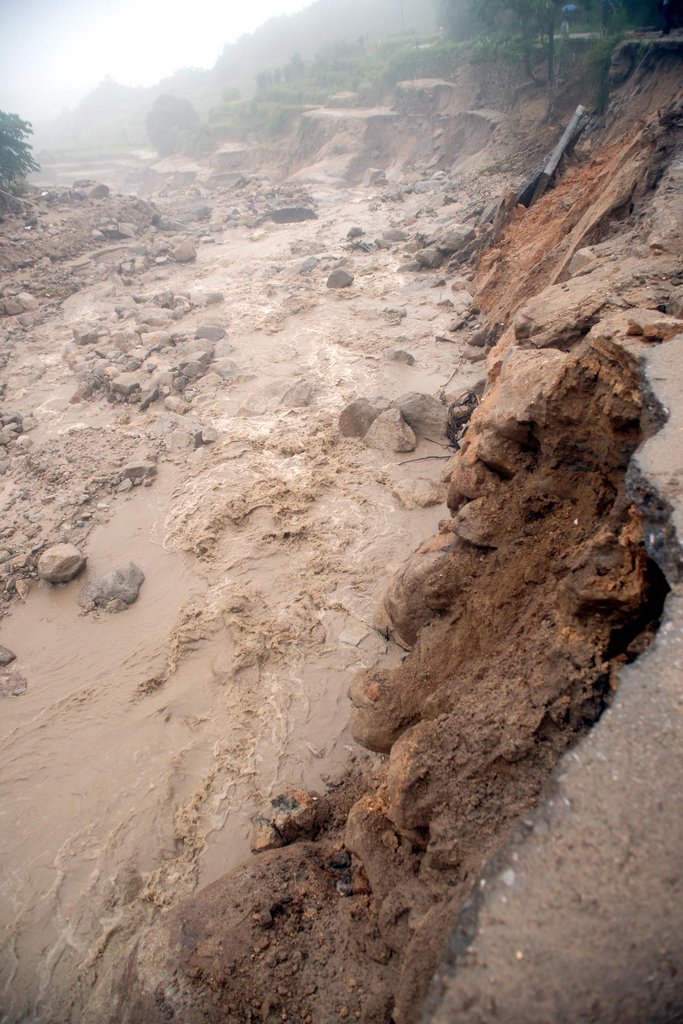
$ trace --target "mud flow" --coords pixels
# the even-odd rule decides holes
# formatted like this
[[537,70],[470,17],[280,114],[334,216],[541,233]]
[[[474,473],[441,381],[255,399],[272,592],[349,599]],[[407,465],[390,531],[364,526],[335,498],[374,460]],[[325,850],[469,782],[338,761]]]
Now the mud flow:
[[[78,386],[89,375],[72,332],[96,324],[106,344],[120,325],[119,304],[135,309],[130,281],[99,269],[97,252],[77,274],[79,289],[14,346],[5,372],[13,404],[35,419],[30,448],[3,478],[4,541],[10,556],[67,538],[81,545],[88,558],[86,572],[70,583],[53,585],[16,570],[0,631],[3,645],[17,655],[5,676],[23,691],[2,703],[2,918],[5,924],[1,962],[4,1020],[55,1019],[73,999],[73,1018],[105,959],[161,908],[234,868],[248,856],[252,819],[280,785],[320,788],[351,756],[347,700],[348,679],[361,667],[398,665],[405,651],[386,635],[380,597],[387,572],[435,530],[446,491],[437,474],[449,452],[447,437],[420,440],[404,457],[367,448],[359,439],[340,437],[337,422],[342,405],[358,395],[393,397],[407,391],[434,393],[452,374],[451,346],[434,343],[432,327],[448,289],[395,275],[395,256],[389,253],[363,273],[363,287],[340,293],[326,289],[320,270],[312,280],[299,273],[306,252],[320,252],[323,269],[343,255],[351,208],[378,234],[389,222],[384,211],[369,214],[367,194],[361,190],[320,196],[319,221],[227,230],[187,270],[177,264],[138,275],[132,287],[153,297],[166,290],[194,295],[197,304],[177,325],[190,339],[205,322],[225,327],[236,379],[204,378],[174,400],[144,412]],[[146,578],[138,600],[121,614],[81,614],[76,597],[85,582],[130,560],[142,568]],[[157,473],[140,486],[121,491],[121,471],[135,458],[152,461]],[[415,364],[389,361],[383,353],[406,330]],[[469,366],[452,377],[448,388],[467,391],[482,374]],[[396,497],[427,476],[432,482],[413,501]],[[195,447],[194,434],[211,427],[213,443]],[[215,289],[224,297],[214,306],[201,303]]]

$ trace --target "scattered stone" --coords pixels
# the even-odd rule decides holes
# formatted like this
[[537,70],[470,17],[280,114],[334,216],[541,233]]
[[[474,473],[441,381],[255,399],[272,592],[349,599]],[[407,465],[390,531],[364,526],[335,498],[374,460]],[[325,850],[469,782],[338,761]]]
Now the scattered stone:
[[275,210],[270,213],[270,218],[276,223],[294,223],[318,219],[314,210],[304,207],[292,207]]
[[402,507],[407,510],[429,507],[444,503],[446,499],[447,487],[442,483],[426,478],[416,478],[397,482],[391,489],[392,493]]
[[78,596],[78,602],[83,611],[90,611],[96,608],[102,608],[108,612],[117,612],[125,609],[136,600],[145,577],[143,572],[132,560],[128,564],[94,579],[81,590]]
[[306,407],[311,404],[315,390],[313,385],[307,381],[299,381],[291,385],[285,392],[280,403],[283,408],[295,408]]
[[342,436],[364,438],[380,411],[365,398],[361,398],[353,401],[343,409],[339,418],[339,430]]
[[155,463],[146,460],[142,460],[130,463],[121,471],[120,480],[129,480],[134,484],[140,484],[143,480],[154,478],[157,474],[157,467]]
[[403,418],[399,410],[394,407],[378,415],[363,438],[367,446],[372,448],[397,452],[413,451],[416,446],[416,438],[413,431]]
[[408,233],[401,229],[393,228],[385,230],[382,234],[382,238],[387,241],[395,243],[405,241],[407,241],[410,237]]
[[64,583],[74,578],[82,570],[86,563],[86,557],[72,544],[64,543],[49,547],[40,556],[37,566],[39,578],[54,584]]
[[431,269],[438,269],[443,261],[443,254],[435,247],[431,247],[418,250],[415,254],[415,262],[421,267],[425,267]]
[[88,190],[88,198],[93,199],[99,199],[106,198],[110,193],[109,187],[103,183],[98,183]]
[[0,667],[4,667],[6,666],[16,659],[16,655],[10,650],[4,646],[0,645]]
[[302,263],[299,269],[299,274],[304,275],[308,274],[317,267],[320,261],[318,257],[314,256],[308,256]]
[[212,363],[210,368],[212,373],[214,373],[224,380],[232,381],[237,379],[241,373],[236,362],[229,358],[221,358]]
[[404,363],[407,365],[414,365],[415,359],[413,355],[404,349],[387,349],[385,352],[385,356],[388,360],[398,362]]
[[119,375],[111,381],[111,388],[112,392],[125,398],[129,398],[136,392],[141,391],[141,385],[136,373],[128,372]]
[[196,252],[193,241],[189,239],[182,242],[173,249],[172,254],[173,258],[176,262],[183,263],[194,261],[196,258]]
[[394,408],[399,410],[405,420],[418,435],[435,438],[442,438],[446,433],[449,418],[447,407],[432,396],[421,393],[407,393],[398,397],[392,404]]
[[364,235],[364,231],[361,227],[357,226],[352,226],[347,233],[347,239],[352,240],[361,236]]
[[197,328],[195,335],[195,340],[207,340],[211,342],[217,342],[226,337],[227,331],[221,325],[204,325]]
[[332,271],[327,280],[326,284],[327,288],[336,289],[344,288],[350,286],[354,280],[354,275],[345,269],[340,267]]
[[436,247],[442,254],[449,255],[455,254],[459,252],[475,238],[475,231],[471,226],[460,224],[453,225],[436,239]]
[[206,445],[214,443],[218,440],[219,435],[217,430],[211,426],[202,427],[201,434],[201,440],[202,444]]

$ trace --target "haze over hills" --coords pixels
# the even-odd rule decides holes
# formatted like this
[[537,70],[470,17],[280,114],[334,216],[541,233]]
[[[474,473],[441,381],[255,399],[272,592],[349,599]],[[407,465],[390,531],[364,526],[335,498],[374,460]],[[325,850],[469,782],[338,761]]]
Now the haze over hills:
[[226,90],[246,98],[254,94],[256,75],[261,71],[283,66],[295,56],[307,59],[329,47],[375,45],[392,36],[430,33],[436,30],[436,3],[432,0],[320,0],[297,13],[272,18],[255,31],[226,46],[212,69],[184,68],[150,87],[133,87],[120,84],[108,76],[72,109],[50,122],[34,124],[37,150],[84,149],[95,151],[104,147],[136,147],[149,145],[143,122],[157,96],[169,94],[189,100],[203,118],[221,100]]

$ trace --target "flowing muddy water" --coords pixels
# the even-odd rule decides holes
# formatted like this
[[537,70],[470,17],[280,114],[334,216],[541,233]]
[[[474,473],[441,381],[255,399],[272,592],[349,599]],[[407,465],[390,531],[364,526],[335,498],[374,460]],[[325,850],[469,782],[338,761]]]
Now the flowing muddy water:
[[[225,323],[242,374],[236,383],[200,382],[185,417],[154,405],[147,413],[99,402],[68,406],[73,380],[60,353],[71,323],[110,318],[127,291],[117,280],[92,281],[69,299],[30,350],[18,354],[10,384],[39,422],[34,448],[67,456],[77,485],[80,471],[147,445],[159,455],[154,485],[111,496],[99,504],[99,520],[82,545],[88,556],[86,579],[132,559],[146,574],[139,600],[122,615],[80,616],[75,599],[83,578],[61,587],[37,583],[1,623],[1,641],[14,651],[28,691],[1,704],[0,761],[0,1006],[3,1022],[97,1021],[104,1014],[106,977],[124,956],[140,925],[194,889],[219,877],[248,856],[251,820],[279,785],[319,787],[346,762],[353,748],[346,732],[348,683],[360,667],[397,664],[404,652],[381,634],[380,598],[388,573],[435,530],[444,506],[405,510],[391,491],[396,484],[419,476],[437,479],[444,462],[411,460],[446,456],[443,446],[425,439],[407,456],[368,450],[360,441],[339,438],[336,419],[345,402],[359,395],[394,397],[404,391],[436,392],[454,370],[455,347],[434,341],[447,292],[430,278],[396,275],[397,254],[353,257],[357,283],[345,294],[325,290],[325,274],[303,279],[298,270],[306,254],[343,255],[349,205],[372,233],[390,226],[387,210],[373,210],[364,191],[319,195],[319,222],[227,231],[189,267],[174,266],[147,271],[135,285],[141,292],[221,289],[222,305],[189,313],[182,329],[207,321]],[[217,443],[194,450],[186,439],[197,424],[216,428]],[[310,383],[313,399],[306,407],[287,406],[288,388]],[[386,361],[382,352],[394,343],[411,349],[415,366]],[[454,392],[481,378],[481,368],[467,367],[448,384]],[[386,311],[396,306],[408,310],[398,325]]]

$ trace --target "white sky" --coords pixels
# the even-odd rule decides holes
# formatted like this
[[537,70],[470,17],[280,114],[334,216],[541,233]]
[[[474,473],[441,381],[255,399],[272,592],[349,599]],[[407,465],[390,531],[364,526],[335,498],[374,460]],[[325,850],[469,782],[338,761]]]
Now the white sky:
[[58,113],[64,105],[72,105],[108,74],[123,85],[151,85],[182,67],[212,67],[225,45],[276,15],[289,14],[310,5],[313,0],[0,0],[0,109],[13,111],[29,119]]

